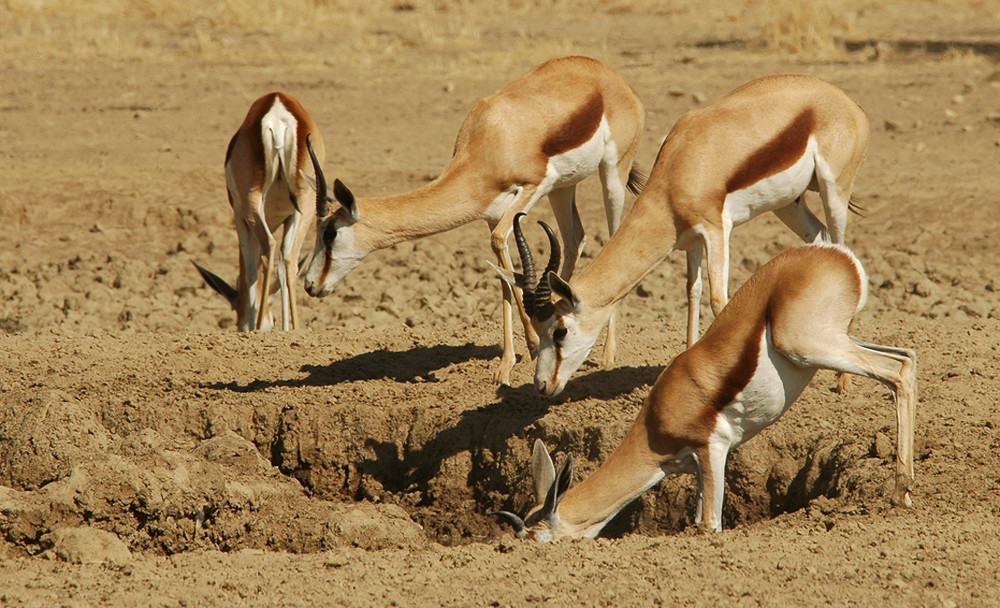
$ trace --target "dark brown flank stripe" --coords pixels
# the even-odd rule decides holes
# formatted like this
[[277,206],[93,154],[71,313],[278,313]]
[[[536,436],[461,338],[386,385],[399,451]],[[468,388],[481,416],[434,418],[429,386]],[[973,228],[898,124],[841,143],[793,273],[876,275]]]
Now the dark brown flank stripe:
[[750,186],[765,178],[778,173],[790,167],[803,155],[810,135],[814,132],[816,119],[812,109],[807,109],[796,117],[786,128],[773,139],[757,150],[739,167],[726,183],[726,192],[730,193]]
[[[747,320],[753,325],[746,330],[737,329],[733,339],[742,339],[739,353],[718,362],[728,366],[717,376],[706,372],[707,355],[705,351],[706,339],[715,341],[708,333],[693,348],[678,355],[658,379],[647,398],[649,407],[644,406],[648,439],[651,450],[660,454],[675,454],[684,447],[700,447],[708,439],[716,425],[718,415],[747,386],[756,370],[761,336],[766,326],[766,317],[762,314],[758,319]],[[704,407],[686,409],[684,405],[691,405],[704,402]]]
[[731,368],[722,380],[712,401],[717,412],[722,410],[733,401],[738,394],[746,388],[757,368],[761,337],[766,328],[766,317],[761,315],[750,332],[747,333],[735,366]]
[[231,141],[226,159],[227,164],[237,139],[242,136],[248,138],[249,142],[248,148],[253,156],[255,171],[254,180],[258,182],[262,179],[264,170],[263,143],[260,121],[273,105],[277,94],[271,94],[258,99],[251,107],[243,123]]
[[548,136],[542,146],[542,151],[547,157],[552,157],[578,147],[589,140],[597,130],[604,112],[603,99],[600,94],[595,92],[589,97],[585,103],[572,114],[566,122]]
[[699,420],[698,426],[702,429],[705,437],[709,436],[715,427],[718,416],[724,408],[730,404],[736,397],[748,385],[756,370],[758,362],[758,353],[761,335],[765,328],[766,318],[762,315],[751,331],[745,334],[745,339],[740,352],[733,366],[727,370],[725,375],[718,379],[718,384],[711,396],[710,407],[703,408]]

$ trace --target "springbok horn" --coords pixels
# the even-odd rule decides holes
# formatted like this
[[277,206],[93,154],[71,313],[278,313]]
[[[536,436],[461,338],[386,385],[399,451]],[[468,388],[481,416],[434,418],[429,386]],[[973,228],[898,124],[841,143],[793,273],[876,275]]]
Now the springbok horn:
[[550,255],[548,263],[542,275],[536,290],[533,295],[535,314],[539,319],[544,319],[552,315],[555,310],[551,301],[551,287],[547,278],[549,272],[555,272],[558,268],[561,256],[561,250],[559,242],[553,230],[545,223],[540,221],[539,223],[547,234],[550,246]]
[[507,518],[513,526],[516,536],[521,539],[524,539],[527,535],[524,522],[520,517],[513,513],[506,511],[499,510],[497,511],[492,511],[487,513],[487,515],[500,516]]
[[306,145],[311,158],[314,169],[316,181],[316,203],[317,217],[321,219],[329,216],[329,206],[327,196],[327,183],[321,167],[311,143],[310,135],[306,135]]
[[525,214],[519,213],[514,216],[513,228],[517,249],[522,262],[523,272],[522,297],[526,313],[529,317],[534,315],[534,311],[537,300],[535,296],[536,282],[536,274],[533,256],[524,236],[520,224],[520,220]]

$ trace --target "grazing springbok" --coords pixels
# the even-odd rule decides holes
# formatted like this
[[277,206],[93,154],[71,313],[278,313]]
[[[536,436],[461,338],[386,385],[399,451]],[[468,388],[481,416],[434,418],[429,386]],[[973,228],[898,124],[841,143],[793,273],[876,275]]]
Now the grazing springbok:
[[[299,253],[315,211],[315,204],[300,202],[313,195],[313,186],[308,178],[313,169],[306,143],[312,144],[320,163],[324,153],[323,140],[313,120],[297,100],[282,92],[273,92],[258,99],[252,104],[242,124],[229,143],[225,163],[228,198],[233,211],[240,251],[240,269],[236,288],[196,263],[197,268],[209,286],[225,297],[237,313],[237,326],[240,331],[269,330],[275,325],[270,298],[280,291],[283,330],[295,329],[298,325],[295,284],[299,269]],[[276,249],[275,233],[283,226],[280,249]],[[276,266],[277,284],[273,283],[271,269]]]
[[657,378],[635,421],[618,448],[589,478],[572,488],[572,456],[568,456],[557,474],[545,447],[537,440],[531,460],[538,504],[523,521],[510,512],[493,512],[513,521],[518,535],[544,542],[565,537],[594,537],[621,509],[668,474],[695,472],[699,478],[696,520],[704,529],[721,531],[725,467],[729,451],[780,418],[801,393],[818,368],[874,378],[889,387],[896,401],[897,445],[893,504],[910,507],[913,482],[913,443],[916,396],[916,355],[912,350],[864,343],[850,336],[847,329],[866,301],[868,279],[858,259],[844,246],[822,243],[798,247],[781,253],[753,275],[716,318],[700,341],[679,355]]
[[[568,57],[545,62],[493,95],[480,100],[463,122],[456,140],[452,160],[438,178],[413,192],[384,198],[358,199],[337,179],[332,191],[340,206],[332,212],[325,200],[317,202],[317,238],[313,258],[305,276],[305,287],[310,296],[325,297],[368,253],[402,242],[449,230],[477,219],[485,220],[491,232],[491,245],[500,269],[514,272],[507,244],[515,213],[528,212],[541,197],[548,195],[567,253],[560,276],[571,277],[584,243],[584,232],[575,202],[575,185],[596,170],[600,175],[609,233],[618,229],[627,189],[637,194],[644,179],[632,166],[644,123],[644,106],[639,96],[620,76],[599,61],[584,57]],[[518,291],[502,280],[503,353],[493,379],[506,385],[515,360],[513,340],[513,306],[518,306],[529,349],[533,351],[539,340],[520,304]],[[610,366],[614,356],[614,317],[608,315],[609,338],[604,357]]]
[[[587,267],[569,281],[548,271],[539,280],[558,297],[554,304],[541,297],[532,298],[537,308],[527,312],[540,339],[534,382],[541,393],[551,396],[558,394],[589,354],[605,321],[613,314],[618,302],[673,250],[687,251],[688,347],[697,342],[702,289],[701,264],[706,250],[712,310],[717,315],[728,300],[730,230],[769,210],[806,242],[821,240],[842,244],[855,175],[866,154],[871,129],[864,111],[835,86],[811,76],[787,75],[761,78],[736,89],[711,106],[689,112],[680,118],[662,145],[648,181],[621,226]],[[823,200],[827,227],[805,205],[804,192],[817,189]],[[521,284],[523,291],[536,289],[535,285]]]

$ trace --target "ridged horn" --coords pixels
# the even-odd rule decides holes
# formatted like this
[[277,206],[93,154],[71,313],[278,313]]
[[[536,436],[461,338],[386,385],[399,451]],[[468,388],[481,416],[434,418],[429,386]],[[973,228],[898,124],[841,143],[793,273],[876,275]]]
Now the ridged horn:
[[536,284],[536,274],[533,256],[527,243],[520,225],[520,220],[526,213],[519,213],[514,216],[513,227],[515,241],[522,265],[523,273],[522,296],[523,301],[526,313],[530,316],[534,316],[534,311],[537,299],[535,294]]
[[546,233],[550,244],[550,258],[533,295],[535,311],[531,314],[539,319],[546,319],[554,313],[554,305],[551,300],[551,286],[548,279],[548,273],[557,271],[561,256],[561,248],[558,240],[554,232],[546,223],[539,221],[539,223]]
[[329,205],[327,197],[327,183],[319,162],[312,146],[310,138],[311,134],[307,134],[306,139],[307,148],[314,168],[316,183],[316,206],[317,218],[323,219],[329,215]]

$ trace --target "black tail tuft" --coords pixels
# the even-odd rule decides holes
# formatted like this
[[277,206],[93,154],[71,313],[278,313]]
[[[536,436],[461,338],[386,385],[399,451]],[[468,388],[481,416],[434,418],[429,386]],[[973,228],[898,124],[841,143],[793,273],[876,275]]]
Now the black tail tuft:
[[218,276],[204,268],[192,260],[191,262],[196,268],[208,286],[227,299],[235,310],[237,303],[237,290],[230,285]]
[[626,186],[628,190],[637,196],[641,193],[647,182],[648,176],[635,166],[630,169]]
[[858,203],[857,198],[852,195],[848,203],[848,209],[852,212],[862,217],[865,217],[866,208]]

